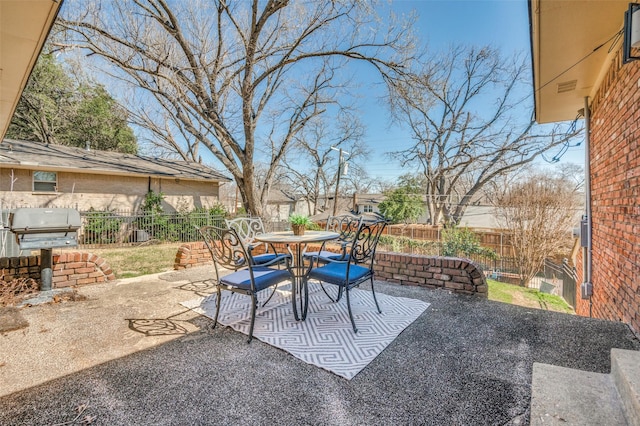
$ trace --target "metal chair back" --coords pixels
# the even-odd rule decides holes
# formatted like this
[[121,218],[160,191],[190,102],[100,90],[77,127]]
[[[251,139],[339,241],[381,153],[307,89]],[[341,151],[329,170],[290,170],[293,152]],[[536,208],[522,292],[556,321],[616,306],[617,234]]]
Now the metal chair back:
[[338,216],[330,216],[327,220],[326,229],[327,231],[336,232],[340,234],[338,241],[345,241],[352,242],[357,231],[361,221],[360,217],[349,215],[340,215]]
[[228,228],[234,229],[239,237],[241,238],[244,243],[251,243],[255,240],[255,236],[262,233],[265,233],[264,225],[260,217],[239,217],[232,219],[225,219],[225,222]]
[[359,264],[370,262],[372,268],[376,249],[378,242],[383,231],[387,224],[386,220],[380,220],[373,222],[367,222],[361,221],[354,238],[349,255],[350,260],[354,263]]
[[198,229],[207,247],[211,254],[216,268],[216,274],[219,267],[230,270],[237,270],[249,266],[247,260],[249,258],[245,247],[242,240],[235,229],[231,228],[223,228],[215,226],[204,226]]

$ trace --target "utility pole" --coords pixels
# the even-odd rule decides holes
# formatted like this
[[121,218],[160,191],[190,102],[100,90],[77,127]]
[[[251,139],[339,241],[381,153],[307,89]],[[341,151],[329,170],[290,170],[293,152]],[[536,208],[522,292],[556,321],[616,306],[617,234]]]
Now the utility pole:
[[343,169],[343,153],[349,155],[349,153],[345,151],[341,148],[339,149],[332,146],[331,149],[334,150],[339,151],[339,160],[336,184],[334,197],[333,216],[336,216],[337,212],[338,199],[338,195],[340,179]]

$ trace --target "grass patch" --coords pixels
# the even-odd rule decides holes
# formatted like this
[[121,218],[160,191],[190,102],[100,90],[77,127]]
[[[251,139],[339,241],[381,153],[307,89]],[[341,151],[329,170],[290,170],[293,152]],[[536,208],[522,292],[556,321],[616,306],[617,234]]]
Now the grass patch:
[[105,249],[86,249],[90,252],[105,259],[115,274],[116,278],[129,278],[168,271],[173,269],[176,255],[181,243],[175,243],[171,244],[167,244],[143,246]]
[[574,313],[573,309],[561,297],[540,292],[534,289],[526,288],[511,284],[504,283],[488,279],[487,281],[489,289],[488,298],[495,301],[523,306],[560,312],[567,313]]
[[501,302],[511,304],[513,300],[513,294],[515,290],[513,289],[514,285],[504,283],[488,279],[487,278],[488,290],[488,299]]

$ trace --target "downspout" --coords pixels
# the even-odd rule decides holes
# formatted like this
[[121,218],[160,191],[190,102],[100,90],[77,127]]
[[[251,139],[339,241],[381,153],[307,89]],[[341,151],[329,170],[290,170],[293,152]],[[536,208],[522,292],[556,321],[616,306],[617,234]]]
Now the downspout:
[[593,288],[592,279],[592,224],[591,193],[591,179],[590,156],[590,119],[589,98],[585,97],[584,115],[585,119],[585,217],[585,224],[582,231],[586,231],[586,246],[583,252],[584,256],[583,273],[583,278],[584,282],[581,285],[581,295],[583,299],[589,299],[589,317],[592,317],[592,308],[593,304],[592,299]]

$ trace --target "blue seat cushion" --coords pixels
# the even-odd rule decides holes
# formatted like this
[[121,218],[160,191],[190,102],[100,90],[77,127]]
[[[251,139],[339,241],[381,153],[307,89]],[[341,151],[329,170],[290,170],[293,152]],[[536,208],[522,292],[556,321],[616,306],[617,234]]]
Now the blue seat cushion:
[[280,261],[284,261],[285,259],[289,257],[290,256],[286,254],[282,254],[266,253],[268,254],[263,254],[255,256],[252,257],[255,265],[259,265],[267,263],[271,263],[275,261],[277,259]]
[[[348,263],[342,263],[332,262],[324,266],[312,269],[309,275],[312,278],[325,282],[340,285],[346,284],[346,272]],[[351,264],[349,274],[349,283],[361,282],[373,275],[373,272],[368,268],[353,264]]]
[[[280,282],[292,279],[289,271],[257,266],[253,268],[253,272],[255,283],[256,292],[274,285]],[[221,284],[232,287],[245,290],[251,290],[250,274],[248,269],[244,269],[225,276],[220,279]]]
[[323,251],[316,252],[311,252],[305,253],[304,258],[313,258],[318,257],[321,262],[333,261],[338,260],[344,260],[343,254],[329,251]]

